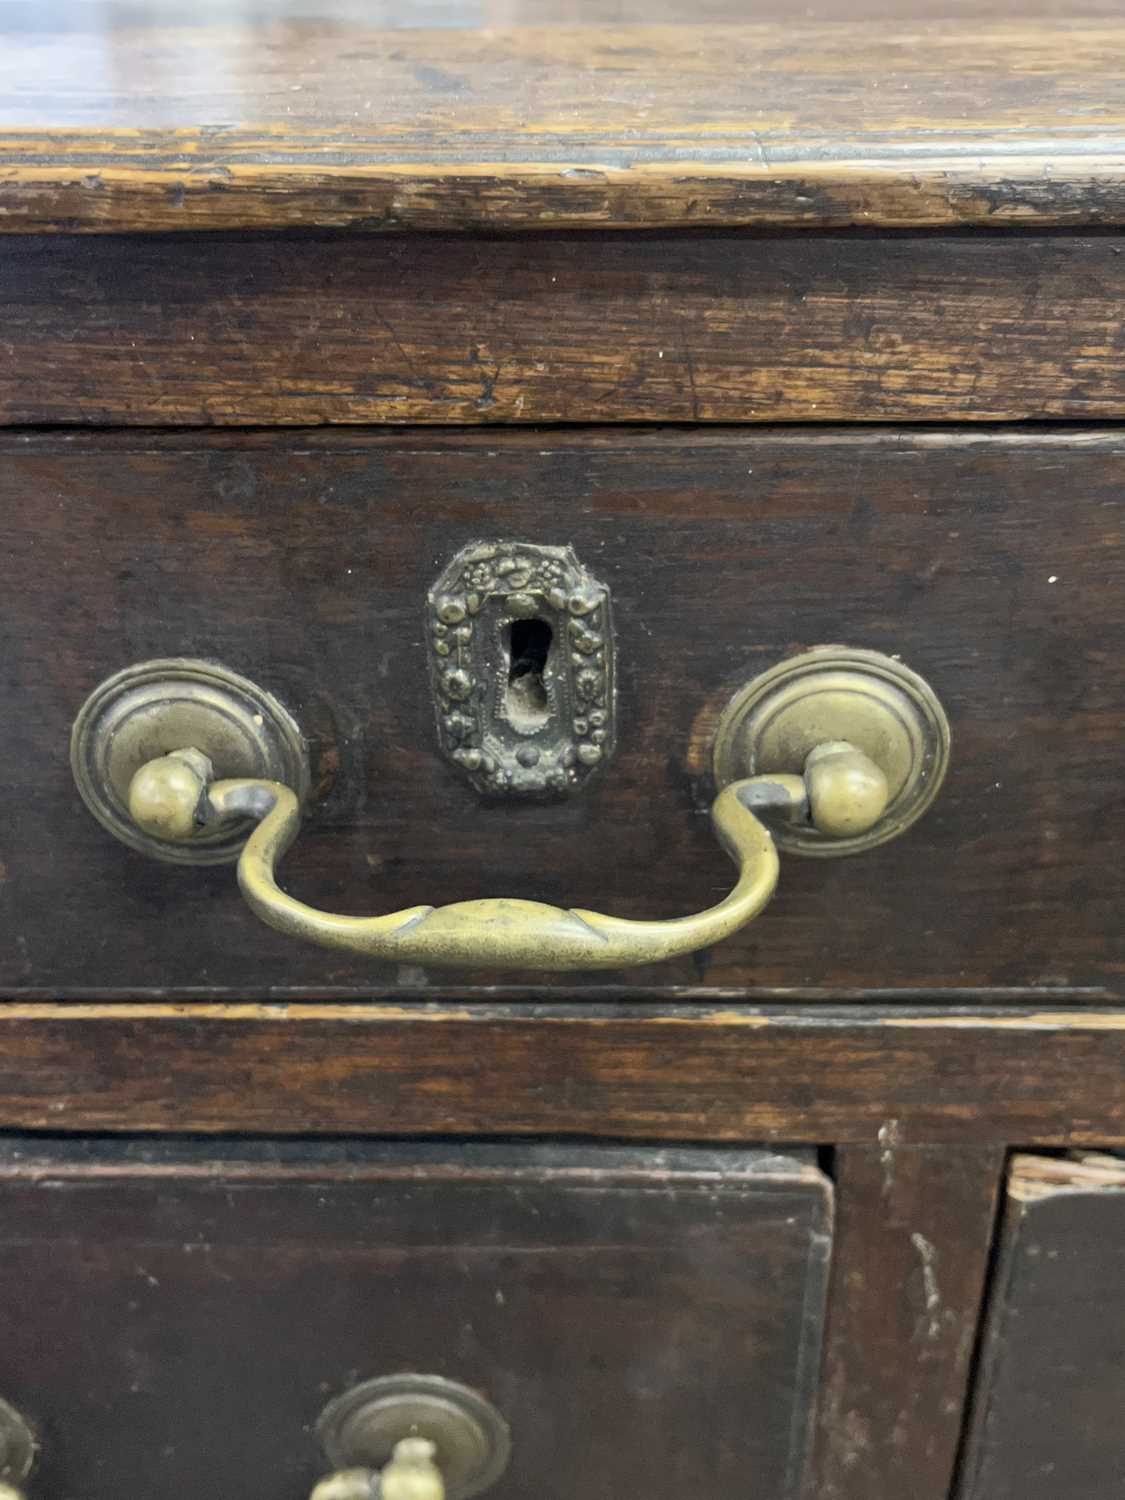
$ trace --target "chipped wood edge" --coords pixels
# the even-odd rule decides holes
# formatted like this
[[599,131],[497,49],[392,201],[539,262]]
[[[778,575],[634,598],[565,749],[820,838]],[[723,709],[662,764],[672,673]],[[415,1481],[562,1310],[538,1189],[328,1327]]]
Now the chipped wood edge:
[[1011,1159],[1006,1196],[1017,1203],[1034,1203],[1063,1193],[1125,1190],[1125,1161],[1096,1153],[1087,1153],[1053,1159],[1020,1152]]
[[0,134],[0,233],[169,231],[238,229],[351,228],[373,231],[408,230],[725,227],[830,227],[931,228],[968,225],[1057,226],[1125,224],[1125,144],[1110,150],[1015,154],[969,143],[934,156],[857,154],[843,159],[759,160],[732,163],[695,160],[620,165],[553,161],[446,163],[378,159],[374,153],[365,161],[332,162],[346,142],[332,137],[270,160],[241,160],[240,152],[266,149],[262,131],[232,138],[221,153],[202,154],[192,132],[122,132],[67,136],[64,150],[46,134]]

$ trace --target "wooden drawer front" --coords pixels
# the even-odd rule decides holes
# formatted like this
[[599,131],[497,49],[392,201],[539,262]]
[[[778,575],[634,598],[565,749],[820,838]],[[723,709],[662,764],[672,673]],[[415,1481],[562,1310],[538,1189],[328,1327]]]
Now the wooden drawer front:
[[[952,770],[933,809],[900,840],[845,860],[784,859],[773,905],[742,933],[696,956],[616,975],[516,976],[557,992],[611,986],[741,987],[747,995],[922,991],[1065,991],[1082,1000],[1125,991],[1125,873],[1118,837],[1125,708],[1125,441],[1115,434],[597,434],[7,438],[0,463],[0,581],[5,601],[0,769],[7,800],[0,835],[0,985],[5,995],[396,994],[496,984],[497,973],[402,969],[296,943],[259,925],[242,906],[229,867],[183,870],[128,851],[94,823],[77,799],[66,757],[71,722],[86,693],[113,671],[153,657],[211,657],[263,683],[291,707],[311,740],[318,798],[282,874],[303,900],[355,913],[514,894],[641,918],[697,912],[730,886],[730,868],[707,824],[710,746],[718,714],[734,690],[796,649],[832,641],[898,654],[932,683],[953,723]],[[454,551],[484,536],[564,542],[612,588],[618,649],[619,749],[610,764],[571,798],[542,804],[484,801],[438,753],[424,641],[425,591]]]
[[1125,417],[1125,353],[1119,335],[1125,276],[1120,234],[841,234],[702,233],[399,237],[228,235],[16,239],[0,258],[0,422],[123,424],[428,423],[849,421]]
[[1010,1174],[999,1257],[991,1296],[961,1500],[1119,1500],[1125,1468],[1125,1439],[1120,1418],[1125,1401],[1125,1160],[1084,1154],[1066,1160],[1016,1157]]
[[482,1391],[502,1411],[512,1431],[509,1473],[489,1493],[495,1500],[702,1496],[719,1498],[752,1487],[778,1500],[801,1495],[831,1235],[831,1186],[812,1165],[759,1152],[527,1147],[290,1147],[44,1146],[7,1144],[0,1165],[0,1393],[36,1426],[42,1447],[35,1487],[58,1500],[94,1500],[196,1491],[223,1499],[302,1500],[326,1464],[310,1429],[325,1402],[363,1378],[407,1372],[443,1375]]

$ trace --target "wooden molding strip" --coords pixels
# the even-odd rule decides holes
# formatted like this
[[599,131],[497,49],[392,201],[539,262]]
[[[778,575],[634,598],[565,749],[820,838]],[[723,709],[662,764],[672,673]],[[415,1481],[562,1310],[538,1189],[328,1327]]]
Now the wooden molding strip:
[[642,1006],[466,1006],[59,1004],[0,1005],[0,1129],[60,1130],[523,1135],[574,1134],[632,1138],[852,1143],[887,1147],[975,1142],[1043,1146],[1125,1144],[1125,1011],[882,1011],[857,1007],[664,1009]]
[[693,159],[619,165],[562,161],[446,163],[358,159],[338,141],[302,156],[285,151],[254,161],[235,138],[220,152],[185,151],[184,131],[151,138],[151,148],[134,158],[135,132],[70,136],[62,146],[50,137],[7,134],[0,142],[0,231],[7,233],[77,233],[317,228],[347,228],[367,231],[604,228],[746,227],[781,228],[862,226],[911,229],[974,225],[1055,227],[1125,225],[1125,141],[1101,150],[1086,142],[1062,155],[1055,149],[1012,156],[976,142],[936,157],[912,155],[910,144],[820,160],[707,162]]

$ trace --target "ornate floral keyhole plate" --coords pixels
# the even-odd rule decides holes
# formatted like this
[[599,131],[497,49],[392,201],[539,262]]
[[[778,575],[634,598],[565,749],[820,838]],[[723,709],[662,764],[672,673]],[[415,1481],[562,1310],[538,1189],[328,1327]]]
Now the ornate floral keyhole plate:
[[443,753],[484,793],[503,796],[567,795],[610,759],[615,741],[614,647],[609,590],[581,566],[571,548],[510,541],[474,543],[460,551],[444,569],[428,595],[428,641],[439,738]]

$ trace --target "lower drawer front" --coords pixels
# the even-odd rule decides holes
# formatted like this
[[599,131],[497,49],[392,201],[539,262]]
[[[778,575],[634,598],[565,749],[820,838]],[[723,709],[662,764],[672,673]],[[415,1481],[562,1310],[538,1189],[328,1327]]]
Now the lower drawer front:
[[[3,994],[396,994],[496,984],[496,972],[398,967],[299,944],[257,924],[239,901],[229,869],[163,866],[114,842],[81,808],[66,761],[70,726],[85,695],[112,672],[154,657],[213,658],[273,691],[297,717],[312,746],[314,796],[304,831],[283,870],[286,884],[307,902],[354,913],[511,895],[638,918],[677,916],[711,904],[730,885],[730,868],[708,827],[710,745],[723,704],[747,681],[801,649],[830,641],[899,656],[932,684],[953,725],[952,767],[934,807],[900,839],[846,860],[783,858],[779,892],[767,912],[740,934],[691,957],[595,978],[607,986],[738,987],[747,994],[1065,990],[1079,998],[1120,995],[1125,987],[1125,867],[1117,848],[1125,709],[1125,441],[1117,433],[609,432],[19,437],[0,438],[0,587],[4,600],[0,769],[6,804],[0,834],[0,990]],[[427,591],[457,550],[484,538],[566,545],[611,590],[617,653],[617,753],[572,796],[542,803],[483,799],[439,752],[427,665]],[[588,992],[595,979],[556,974],[538,987]],[[539,981],[533,966],[509,983]]]
[[223,1500],[301,1500],[329,1465],[312,1429],[323,1406],[362,1380],[411,1372],[458,1381],[487,1397],[511,1429],[511,1458],[505,1475],[488,1489],[494,1500],[706,1496],[754,1491],[782,1500],[801,1496],[831,1238],[831,1186],[810,1163],[747,1150],[646,1152],[588,1147],[317,1147],[23,1146],[9,1141],[0,1157],[0,1395],[32,1424],[40,1449],[33,1488],[58,1500],[101,1500],[197,1492]]
[[1016,1157],[1011,1168],[996,1270],[989,1302],[961,1500],[1119,1500],[1125,1474],[1125,1439],[1120,1418],[1125,1397],[1125,1159],[1087,1154],[1072,1159]]

